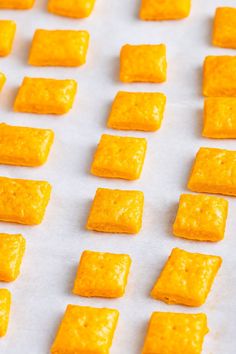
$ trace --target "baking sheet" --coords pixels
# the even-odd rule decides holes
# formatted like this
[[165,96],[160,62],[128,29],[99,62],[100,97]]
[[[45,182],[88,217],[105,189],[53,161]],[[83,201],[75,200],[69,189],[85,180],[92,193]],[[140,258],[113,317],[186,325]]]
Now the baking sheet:
[[[200,146],[236,149],[235,140],[209,140],[201,137],[203,100],[201,94],[201,70],[204,57],[210,54],[236,54],[233,50],[215,48],[211,46],[212,17],[217,6],[235,6],[235,0],[193,0],[191,16],[184,21],[156,22],[138,21],[139,0],[97,0],[93,14],[86,20],[75,20],[49,14],[46,10],[46,1],[38,0],[34,9],[30,11],[0,11],[0,18],[16,20],[17,32],[12,55],[0,60],[0,68],[7,76],[7,83],[0,97],[1,120],[10,124],[49,128],[55,131],[56,139],[47,164],[39,168],[25,168],[0,166],[0,175],[20,178],[45,179],[53,184],[52,198],[43,225],[32,227],[1,223],[1,232],[21,233],[27,238],[27,248],[20,277],[12,284],[0,284],[12,290],[13,302],[9,330],[6,338],[0,340],[0,352],[6,354],[43,354],[48,353],[65,308],[68,303],[83,305],[116,308],[120,310],[120,317],[111,352],[113,354],[136,354],[140,353],[150,316],[153,311],[176,311],[194,313],[202,311],[208,315],[210,332],[205,341],[203,354],[234,354],[236,345],[235,331],[236,327],[236,259],[235,255],[236,241],[236,201],[229,197],[230,206],[225,240],[217,244],[191,242],[172,237],[171,228],[176,212],[180,193],[185,192],[188,177],[195,154]],[[205,305],[198,309],[167,305],[149,298],[149,292],[173,246],[192,251],[215,254],[223,256],[223,264]],[[71,290],[81,252],[86,249],[122,253],[128,253],[132,258],[133,262],[125,296],[120,299],[87,299],[72,295]],[[145,208],[142,231],[136,236],[101,234],[86,231],[84,225],[97,187],[143,190],[145,194]],[[101,134],[106,132],[113,134],[146,137],[148,141],[148,151],[141,179],[134,182],[96,178],[88,173],[94,151]],[[158,133],[117,132],[106,129],[106,120],[113,98],[118,90],[145,91],[159,91],[167,94],[167,108],[162,128]],[[57,29],[87,29],[91,35],[87,64],[79,68],[39,68],[26,65],[31,39],[36,28]],[[72,78],[78,80],[79,90],[73,109],[64,117],[30,115],[13,113],[12,106],[19,85],[25,75],[35,77]],[[168,66],[168,81],[164,84],[121,84],[118,79],[120,47],[126,43],[162,43],[167,44]]]

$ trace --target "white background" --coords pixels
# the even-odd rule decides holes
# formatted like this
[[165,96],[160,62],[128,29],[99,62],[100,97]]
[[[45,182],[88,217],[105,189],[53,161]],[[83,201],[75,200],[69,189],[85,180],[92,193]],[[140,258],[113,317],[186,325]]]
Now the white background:
[[[192,242],[174,238],[172,234],[172,226],[177,208],[179,195],[186,190],[187,181],[194,157],[199,147],[207,146],[236,149],[236,143],[232,140],[208,140],[201,137],[203,99],[201,95],[202,63],[205,56],[211,54],[235,54],[231,50],[215,48],[211,45],[212,17],[217,6],[236,6],[235,0],[193,0],[191,16],[184,21],[156,22],[145,22],[138,19],[139,0],[97,0],[93,14],[86,20],[75,20],[46,13],[46,1],[37,0],[33,11],[0,11],[0,17],[17,21],[17,31],[13,52],[9,57],[0,59],[0,68],[7,76],[7,83],[0,96],[1,121],[18,125],[51,128],[56,132],[56,139],[47,164],[39,168],[28,168],[0,166],[0,175],[23,178],[48,180],[53,186],[52,198],[42,225],[35,227],[21,226],[1,223],[1,232],[21,233],[27,238],[27,248],[22,267],[21,275],[13,284],[0,284],[12,290],[13,302],[9,330],[6,338],[0,340],[0,352],[6,354],[43,354],[48,353],[66,305],[70,303],[74,304],[116,308],[120,310],[120,318],[111,351],[112,354],[140,354],[150,314],[154,311],[205,312],[208,316],[210,332],[205,341],[204,354],[234,354],[236,343],[235,329],[236,291],[235,255],[236,241],[236,204],[233,198],[228,198],[230,205],[225,240],[217,244]],[[220,255],[223,257],[223,264],[205,305],[198,309],[167,305],[150,298],[149,293],[163,265],[171,251],[176,246],[187,250]],[[122,253],[128,253],[132,258],[133,262],[125,296],[117,300],[82,298],[72,295],[71,290],[81,252],[86,249]],[[145,194],[145,208],[142,231],[136,236],[102,234],[85,231],[85,225],[92,199],[98,187],[142,190]],[[114,134],[146,137],[148,141],[148,150],[141,179],[134,182],[96,178],[88,173],[97,142],[103,132]],[[61,29],[86,29],[92,34],[86,66],[78,68],[44,68],[30,67],[27,62],[31,39],[36,28]],[[113,99],[118,90],[145,91],[160,91],[167,94],[167,109],[161,130],[155,133],[116,132],[106,129],[106,120]],[[42,116],[12,113],[13,102],[20,83],[25,75],[36,77],[71,78],[78,80],[79,88],[73,109],[65,116]],[[125,85],[119,82],[119,50],[124,43],[162,43],[167,44],[168,66],[168,81],[164,84],[133,84]]]

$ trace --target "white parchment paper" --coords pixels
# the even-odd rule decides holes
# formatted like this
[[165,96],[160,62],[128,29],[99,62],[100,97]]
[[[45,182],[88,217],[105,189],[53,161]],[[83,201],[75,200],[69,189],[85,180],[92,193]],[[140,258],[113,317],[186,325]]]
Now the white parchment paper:
[[[187,191],[186,186],[192,162],[199,147],[205,146],[236,149],[236,142],[232,140],[209,140],[201,137],[203,99],[201,95],[202,63],[205,56],[211,54],[236,54],[233,50],[214,48],[211,43],[212,19],[216,6],[236,6],[235,0],[193,0],[191,16],[184,21],[154,22],[145,22],[138,19],[139,0],[97,0],[93,14],[87,20],[75,20],[49,14],[46,10],[46,1],[37,0],[35,8],[30,11],[0,11],[0,19],[14,19],[18,24],[13,53],[9,57],[0,59],[0,68],[7,76],[7,83],[0,97],[0,107],[1,121],[11,124],[37,127],[52,128],[57,136],[47,164],[39,168],[28,168],[0,166],[0,175],[22,178],[49,180],[53,186],[52,198],[42,225],[31,227],[0,223],[0,232],[21,233],[27,238],[27,248],[20,277],[12,284],[0,284],[12,290],[13,302],[9,330],[6,338],[0,340],[0,352],[6,354],[43,354],[48,353],[67,303],[120,309],[120,317],[111,352],[113,354],[136,354],[140,353],[150,316],[153,311],[205,312],[208,316],[210,332],[205,341],[203,354],[234,354],[236,345],[236,271],[236,200],[229,197],[230,207],[225,240],[217,244],[191,242],[172,237],[172,225],[176,212],[180,193]],[[149,293],[162,267],[173,247],[179,247],[191,251],[216,254],[223,256],[223,264],[205,305],[198,309],[186,308],[182,306],[169,306],[150,298]],[[133,262],[125,296],[118,300],[80,298],[72,295],[71,290],[81,252],[86,249],[122,253],[128,253],[132,258]],[[86,231],[84,225],[97,187],[143,190],[145,194],[145,208],[142,231],[136,236],[101,234]],[[101,134],[106,133],[146,137],[148,141],[148,151],[141,179],[133,182],[97,178],[89,174],[89,170],[94,151]],[[118,90],[145,91],[159,91],[167,94],[167,108],[162,128],[158,133],[117,132],[106,129],[106,120],[113,99]],[[42,68],[32,67],[27,64],[28,54],[33,33],[36,28],[57,29],[87,29],[91,35],[87,64],[79,68]],[[25,75],[35,77],[72,78],[78,80],[79,88],[74,107],[65,117],[14,114],[12,107],[17,90]],[[163,43],[167,44],[168,62],[168,81],[164,84],[123,84],[118,80],[119,66],[119,50],[124,43]]]

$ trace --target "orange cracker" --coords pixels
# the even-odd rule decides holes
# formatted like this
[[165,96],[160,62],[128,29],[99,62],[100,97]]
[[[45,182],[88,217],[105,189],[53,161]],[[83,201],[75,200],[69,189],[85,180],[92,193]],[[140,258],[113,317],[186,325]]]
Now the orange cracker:
[[1,71],[0,73],[0,91],[1,91],[6,81],[6,77]]
[[118,321],[119,313],[117,310],[104,308],[85,307],[73,305],[68,305],[60,326],[53,344],[51,348],[51,354],[73,354],[78,353],[109,354],[110,348],[112,344],[113,337],[116,327]]
[[81,257],[76,277],[74,284],[73,293],[77,295],[88,297],[99,297],[112,298],[123,297],[125,290],[128,276],[131,264],[131,258],[125,254],[115,254],[98,252],[88,251],[84,251]]
[[103,232],[123,233],[134,234],[139,232],[142,226],[142,220],[144,200],[144,196],[142,192],[138,191],[117,190],[98,188],[96,193],[88,219],[86,227],[88,229]]
[[0,20],[0,56],[4,57],[10,54],[12,50],[13,43],[16,30],[16,24],[14,21],[8,20]]
[[21,85],[15,100],[14,107],[15,112],[21,112],[41,114],[51,114],[60,115],[66,113],[72,108],[77,89],[77,85],[76,81],[68,79],[62,80],[42,78],[35,78],[25,77]]
[[30,128],[28,127],[12,126],[2,123],[0,126],[0,164],[5,164],[23,166],[39,166],[45,163],[48,157],[50,150],[52,144],[54,139],[54,134],[52,130],[48,129]]
[[213,37],[212,41],[213,45],[225,48],[231,48],[235,49],[236,47],[236,8],[228,7],[220,7],[216,9],[214,21]]
[[86,58],[89,41],[89,34],[87,31],[69,30],[49,30],[37,29],[34,35],[30,52],[29,60],[29,64],[35,66],[55,66],[76,67],[81,65],[86,62]]
[[126,92],[120,91],[116,96],[112,106],[112,109],[108,119],[107,126],[114,129],[129,130],[154,131],[158,130],[161,126],[162,121],[165,108],[166,101],[166,97],[163,93],[141,92]]
[[188,252],[177,248],[174,248],[151,292],[151,296],[155,299],[163,301],[169,304],[180,304],[195,307],[200,306],[205,302],[219,268],[220,268],[222,261],[221,257],[215,256]]
[[0,289],[0,337],[2,337],[6,335],[8,327],[10,313],[11,301],[11,294],[9,290],[7,289]]
[[189,189],[196,192],[202,192],[236,196],[236,176],[234,172],[236,167],[236,151],[232,151],[228,150],[213,148],[200,148],[196,156],[196,159],[189,179],[188,186]]
[[202,134],[204,137],[211,138],[223,139],[232,138],[236,138],[236,98],[228,97],[209,97],[205,99],[204,106],[204,117],[203,130]]
[[202,313],[196,314],[177,313],[165,312],[154,312],[151,317],[142,353],[143,354],[201,354],[203,345],[204,337],[208,332],[207,321],[206,315]]
[[175,236],[182,237],[187,239],[203,241],[219,241],[224,238],[228,209],[228,201],[222,198],[212,196],[204,195],[182,194],[180,197],[178,212],[173,227],[173,232]]
[[0,9],[14,9],[19,10],[30,9],[34,6],[35,0],[0,0]]
[[0,281],[9,282],[13,281],[19,276],[20,272],[21,265],[26,246],[26,242],[24,238],[21,234],[0,234]]
[[120,54],[120,80],[125,83],[138,82],[146,82],[161,83],[166,81],[167,73],[166,48],[164,44],[152,45],[131,45],[127,44],[122,47]]
[[33,225],[39,224],[42,222],[46,209],[48,203],[50,198],[51,190],[51,186],[48,182],[44,181],[40,181],[19,179],[15,179],[4,177],[0,177],[0,220],[7,222],[13,222],[22,224]]
[[49,0],[48,3],[48,11],[58,15],[75,18],[84,18],[89,16],[94,8],[95,0]]
[[97,148],[92,165],[91,169],[91,173],[97,176],[111,178],[120,178],[130,180],[134,180],[140,177],[143,166],[146,153],[147,144],[146,139],[142,138],[127,137],[123,137],[103,134]]
[[236,56],[207,56],[204,62],[203,79],[203,92],[204,96],[216,97],[225,96],[229,96],[236,97]]
[[143,20],[161,21],[162,20],[177,20],[182,19],[189,16],[190,11],[191,7],[191,0],[142,0],[141,3],[140,14],[140,18]]

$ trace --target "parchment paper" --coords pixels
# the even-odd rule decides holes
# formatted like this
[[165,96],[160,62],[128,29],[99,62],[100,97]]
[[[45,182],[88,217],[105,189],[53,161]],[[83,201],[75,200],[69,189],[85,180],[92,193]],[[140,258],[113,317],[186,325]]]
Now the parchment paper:
[[[172,226],[177,209],[179,195],[185,191],[189,174],[196,152],[202,146],[236,149],[236,142],[232,140],[210,140],[201,137],[203,99],[201,95],[202,65],[205,56],[211,54],[236,54],[233,50],[214,48],[211,43],[212,19],[216,6],[236,6],[235,0],[193,0],[191,16],[184,21],[154,22],[145,22],[138,19],[139,0],[97,0],[93,14],[86,20],[75,20],[49,14],[46,10],[46,1],[39,0],[32,11],[0,11],[0,18],[16,20],[17,30],[13,53],[8,57],[0,59],[0,68],[7,76],[7,83],[0,96],[1,121],[17,125],[51,128],[56,132],[56,139],[47,164],[39,168],[27,168],[0,166],[0,175],[19,178],[44,179],[53,184],[53,194],[44,220],[41,226],[31,227],[1,223],[0,232],[21,233],[27,238],[27,248],[20,277],[11,284],[0,284],[12,290],[13,302],[9,330],[6,338],[0,340],[0,352],[6,354],[43,354],[48,353],[66,306],[68,303],[91,306],[116,308],[120,310],[120,317],[111,352],[113,354],[140,354],[150,316],[153,311],[205,312],[208,316],[210,332],[205,341],[203,354],[234,354],[236,345],[236,271],[236,200],[229,197],[230,207],[225,240],[216,244],[191,242],[172,237]],[[149,292],[173,247],[179,247],[191,251],[221,255],[223,259],[223,265],[218,275],[205,305],[198,309],[188,308],[181,306],[170,306],[150,298]],[[86,249],[130,254],[133,262],[125,296],[117,300],[82,298],[72,295],[71,290],[81,252]],[[136,236],[104,234],[85,231],[85,225],[91,203],[98,187],[142,190],[145,194],[145,208],[142,231]],[[146,137],[148,141],[148,150],[141,178],[134,182],[96,178],[89,173],[92,157],[101,134],[106,132],[113,134]],[[86,29],[92,34],[86,66],[78,68],[46,68],[32,67],[27,64],[28,54],[33,33],[36,28],[57,29]],[[106,128],[106,122],[112,101],[118,90],[143,91],[157,91],[167,93],[167,109],[161,130],[155,133],[113,131]],[[64,117],[14,113],[12,108],[17,90],[24,76],[62,78],[73,78],[78,81],[79,89],[73,109]],[[163,43],[167,44],[168,66],[168,81],[164,84],[122,84],[119,80],[119,50],[124,43]]]

